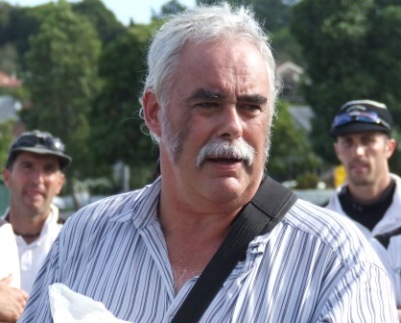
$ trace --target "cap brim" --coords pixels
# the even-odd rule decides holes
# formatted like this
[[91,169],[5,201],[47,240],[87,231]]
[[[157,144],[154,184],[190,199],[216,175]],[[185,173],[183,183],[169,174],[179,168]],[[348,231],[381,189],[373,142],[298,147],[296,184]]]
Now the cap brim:
[[11,152],[21,152],[23,151],[30,152],[38,154],[47,155],[52,155],[58,157],[60,161],[60,168],[63,169],[69,165],[72,161],[71,157],[67,155],[60,153],[58,153],[53,150],[48,149],[44,148],[32,147],[22,147],[20,148],[15,149]]
[[334,137],[346,135],[355,133],[366,132],[382,132],[388,134],[390,134],[390,129],[378,124],[362,123],[353,123],[337,127],[331,130],[331,136]]

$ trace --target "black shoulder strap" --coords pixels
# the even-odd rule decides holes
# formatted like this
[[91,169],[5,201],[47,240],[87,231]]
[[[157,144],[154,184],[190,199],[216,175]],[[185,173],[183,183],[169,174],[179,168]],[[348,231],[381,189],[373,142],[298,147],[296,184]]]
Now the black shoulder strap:
[[238,261],[246,252],[249,242],[253,240],[257,235],[271,231],[277,223],[279,223],[284,216],[297,199],[296,195],[269,177],[266,177],[262,183],[254,197],[242,210],[234,222],[232,227],[224,241],[202,273],[174,317],[171,323],[193,323],[198,322],[214,297],[220,289],[227,277],[231,273]]
[[387,250],[390,240],[390,238],[394,236],[399,235],[401,234],[401,227],[399,227],[395,229],[389,232],[388,232],[374,236],[374,238],[376,238]]

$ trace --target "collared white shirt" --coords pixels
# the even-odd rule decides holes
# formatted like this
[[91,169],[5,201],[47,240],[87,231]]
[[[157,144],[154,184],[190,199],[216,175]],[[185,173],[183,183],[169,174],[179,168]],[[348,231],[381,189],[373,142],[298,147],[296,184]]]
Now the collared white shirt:
[[[370,245],[351,221],[299,199],[272,232],[255,238],[249,245],[245,260],[239,262],[205,312],[200,322],[253,322],[339,322],[399,322],[389,276]],[[127,321],[138,323],[165,323],[171,320],[198,277],[194,277],[185,283],[179,292],[175,294],[172,269],[169,261],[166,244],[157,215],[161,179],[141,190],[110,197],[81,209],[66,222],[38,276],[26,308],[19,322],[52,322],[48,294],[48,286],[56,282],[63,283],[73,290],[103,303],[114,316]]]
[[[390,240],[386,250],[374,237],[376,235],[382,234],[393,230],[401,226],[401,178],[395,174],[391,174],[391,178],[395,181],[396,185],[392,203],[382,218],[371,231],[366,227],[356,221],[354,222],[371,243],[385,265],[391,276],[397,301],[397,306],[401,309],[401,235],[393,236]],[[336,194],[332,196],[326,208],[335,211],[340,214],[349,218],[349,217],[342,208],[338,196],[344,186],[340,186],[336,191]]]
[[[20,274],[20,288],[29,294],[30,293],[37,274],[42,266],[47,255],[53,243],[56,239],[61,229],[61,224],[57,223],[59,218],[59,211],[57,207],[51,204],[51,212],[47,218],[42,228],[40,235],[36,240],[29,244],[20,236],[13,235],[18,249],[18,254]],[[4,217],[8,214],[7,210]]]
[[10,286],[18,288],[20,287],[20,270],[18,253],[18,249],[14,233],[11,224],[7,223],[0,226],[0,280],[10,275],[12,275]]

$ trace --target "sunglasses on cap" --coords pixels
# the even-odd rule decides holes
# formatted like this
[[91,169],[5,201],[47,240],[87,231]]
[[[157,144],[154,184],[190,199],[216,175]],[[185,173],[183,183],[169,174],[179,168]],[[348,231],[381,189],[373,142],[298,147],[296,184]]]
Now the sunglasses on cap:
[[381,125],[388,129],[391,129],[390,125],[379,116],[376,112],[358,111],[352,111],[350,112],[344,113],[336,116],[333,121],[332,128],[334,128],[345,125],[355,122]]
[[21,137],[12,145],[11,150],[11,151],[16,149],[23,148],[28,148],[35,147],[39,145],[44,147],[52,151],[63,153],[64,153],[65,149],[65,145],[63,144],[59,138],[48,136],[27,135]]

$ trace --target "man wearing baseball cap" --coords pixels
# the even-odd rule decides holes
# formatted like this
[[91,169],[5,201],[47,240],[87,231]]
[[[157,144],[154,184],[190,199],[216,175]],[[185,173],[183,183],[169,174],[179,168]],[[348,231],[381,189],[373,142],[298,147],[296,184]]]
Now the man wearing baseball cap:
[[58,209],[52,202],[53,198],[61,192],[65,179],[64,170],[71,162],[71,157],[65,154],[65,147],[61,140],[46,132],[35,130],[20,135],[10,147],[6,164],[3,170],[4,181],[10,193],[10,202],[9,207],[0,219],[0,321],[16,321],[21,314],[35,278],[51,246],[58,235],[61,228]]
[[347,174],[347,182],[338,188],[335,194],[328,203],[327,208],[349,217],[353,220],[370,240],[382,259],[392,277],[397,300],[397,307],[401,309],[401,282],[400,277],[401,257],[401,179],[397,175],[390,173],[389,160],[397,148],[397,141],[391,137],[392,117],[385,104],[369,100],[356,100],[345,103],[334,118],[331,129],[331,134],[334,139],[334,149],[337,157],[344,167]]

